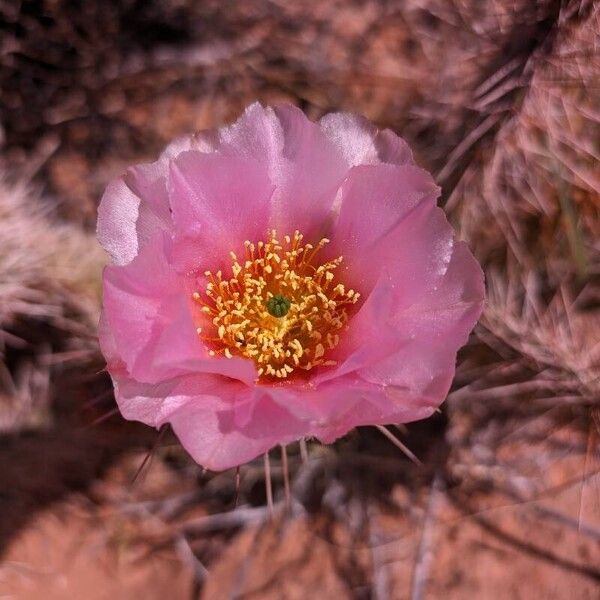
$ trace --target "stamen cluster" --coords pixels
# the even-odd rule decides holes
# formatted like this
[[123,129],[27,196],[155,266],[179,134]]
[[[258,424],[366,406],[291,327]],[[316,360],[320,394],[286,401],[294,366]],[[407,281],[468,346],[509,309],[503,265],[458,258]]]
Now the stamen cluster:
[[343,284],[335,282],[335,270],[342,262],[342,256],[315,266],[316,255],[330,241],[324,237],[314,246],[309,243],[303,244],[303,235],[297,230],[293,236],[285,235],[280,242],[274,229],[267,242],[244,242],[245,256],[242,261],[231,251],[232,278],[224,279],[222,272],[204,272],[208,280],[204,294],[195,291],[193,299],[203,305],[201,311],[207,316],[207,325],[198,328],[198,333],[210,348],[210,355],[239,356],[253,359],[257,365],[259,378],[283,379],[300,370],[309,370],[318,366],[334,365],[335,361],[327,359],[327,352],[339,344],[339,332],[345,328],[348,320],[348,309],[359,300],[360,294],[352,289],[346,290]]

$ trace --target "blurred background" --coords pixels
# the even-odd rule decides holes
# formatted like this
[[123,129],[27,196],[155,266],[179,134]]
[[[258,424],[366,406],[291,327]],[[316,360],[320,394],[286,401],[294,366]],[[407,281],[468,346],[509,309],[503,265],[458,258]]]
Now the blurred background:
[[[600,3],[589,0],[256,0],[248,3],[223,0],[0,0],[0,599],[305,599],[439,599],[599,598],[600,583]],[[288,447],[292,509],[269,519],[262,461],[222,474],[202,472],[170,434],[125,421],[117,413],[95,336],[104,256],[94,238],[96,208],[105,184],[132,163],[153,160],[168,141],[181,134],[227,123],[257,98],[264,103],[293,102],[314,118],[338,109],[357,112],[405,137],[419,164],[432,172],[443,190],[442,203],[451,221],[485,267],[488,295],[484,316],[459,356],[456,381],[440,415],[393,431],[423,464],[415,464],[376,429],[362,428],[329,448],[309,442],[307,462],[296,447]],[[270,452],[275,506],[281,508],[286,474],[278,451]]]

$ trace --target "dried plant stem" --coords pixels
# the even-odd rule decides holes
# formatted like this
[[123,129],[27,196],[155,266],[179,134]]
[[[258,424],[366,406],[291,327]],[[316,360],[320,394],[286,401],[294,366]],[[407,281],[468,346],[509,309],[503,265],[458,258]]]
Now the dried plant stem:
[[284,485],[285,504],[286,510],[289,510],[291,503],[291,501],[289,471],[287,452],[286,445],[281,445],[281,455],[283,475]]
[[238,466],[236,467],[235,480],[235,492],[234,507],[238,506],[240,490],[240,483],[241,479],[240,472],[240,467]]
[[382,549],[383,541],[381,533],[377,524],[378,510],[376,504],[371,502],[367,509],[369,528],[369,547],[371,555],[372,567],[372,596],[374,600],[389,600],[390,596],[390,579],[389,568],[384,559],[384,553]]
[[593,441],[595,432],[594,429],[594,423],[592,423],[589,428],[587,439],[586,450],[584,460],[583,476],[581,480],[579,505],[578,512],[578,528],[581,533],[582,528],[585,499],[585,494],[586,492],[585,487],[589,479],[594,476],[590,468],[590,458],[593,454],[594,450],[593,445],[594,447]]
[[264,469],[265,483],[266,497],[269,513],[272,519],[274,517],[273,494],[272,490],[271,469],[269,455],[268,451],[264,453]]
[[177,551],[182,560],[192,568],[196,580],[200,583],[204,581],[209,574],[209,572],[199,559],[197,557],[190,546],[188,540],[183,532],[176,537],[175,546]]
[[397,447],[414,463],[419,466],[422,466],[422,462],[416,457],[412,451],[408,448],[395,436],[385,427],[380,425],[375,425],[375,427]]
[[267,507],[255,507],[241,506],[234,510],[210,515],[186,521],[181,526],[182,530],[191,535],[203,534],[203,533],[246,526],[261,523],[268,519],[271,513]]
[[305,464],[308,460],[308,451],[307,444],[305,439],[301,439],[299,442],[300,451],[301,459]]
[[412,600],[421,600],[425,598],[426,586],[433,557],[434,537],[438,508],[443,491],[443,480],[440,472],[437,471],[433,481],[424,519],[421,538],[416,556],[410,598]]
[[93,421],[88,427],[93,427],[102,424],[113,416],[119,413],[119,408],[115,408],[106,413],[107,414],[102,415]]
[[136,482],[140,476],[147,464],[149,465],[155,452],[163,438],[166,431],[167,427],[163,426],[160,430],[154,443],[151,449],[148,451],[139,467],[136,472],[132,480],[131,485],[135,485]]

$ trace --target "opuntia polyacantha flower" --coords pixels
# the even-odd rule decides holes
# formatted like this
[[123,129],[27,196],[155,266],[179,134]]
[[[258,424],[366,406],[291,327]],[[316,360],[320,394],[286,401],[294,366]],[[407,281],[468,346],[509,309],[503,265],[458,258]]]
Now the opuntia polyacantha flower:
[[131,167],[107,188],[99,208],[98,238],[113,259],[104,274],[100,341],[122,416],[158,427],[168,422],[197,463],[217,471],[247,462],[274,446],[313,436],[327,444],[359,425],[381,425],[427,418],[444,400],[454,375],[456,355],[481,313],[484,294],[483,273],[464,242],[456,241],[443,211],[435,205],[440,191],[429,174],[415,165],[408,144],[389,130],[379,131],[359,116],[332,113],[314,124],[295,106],[264,107],[254,103],[233,125],[175,140],[155,163]]

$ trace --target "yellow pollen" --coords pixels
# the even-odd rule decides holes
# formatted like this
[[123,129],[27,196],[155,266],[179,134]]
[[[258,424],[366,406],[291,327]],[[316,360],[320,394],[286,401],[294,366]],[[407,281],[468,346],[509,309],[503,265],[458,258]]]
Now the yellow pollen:
[[194,292],[191,299],[202,305],[201,311],[205,318],[196,332],[210,347],[210,356],[240,357],[251,358],[257,365],[259,378],[278,380],[288,378],[291,374],[309,370],[315,367],[335,365],[334,361],[327,359],[327,353],[338,345],[340,338],[339,333],[347,327],[349,308],[358,302],[360,294],[335,281],[335,270],[343,261],[340,257],[315,265],[317,254],[330,241],[324,237],[317,245],[303,244],[303,235],[297,231],[291,236],[285,235],[280,242],[274,229],[267,242],[244,241],[244,255],[241,259],[234,251],[230,252],[232,277],[224,280],[222,271],[203,273],[208,280],[204,293]]

